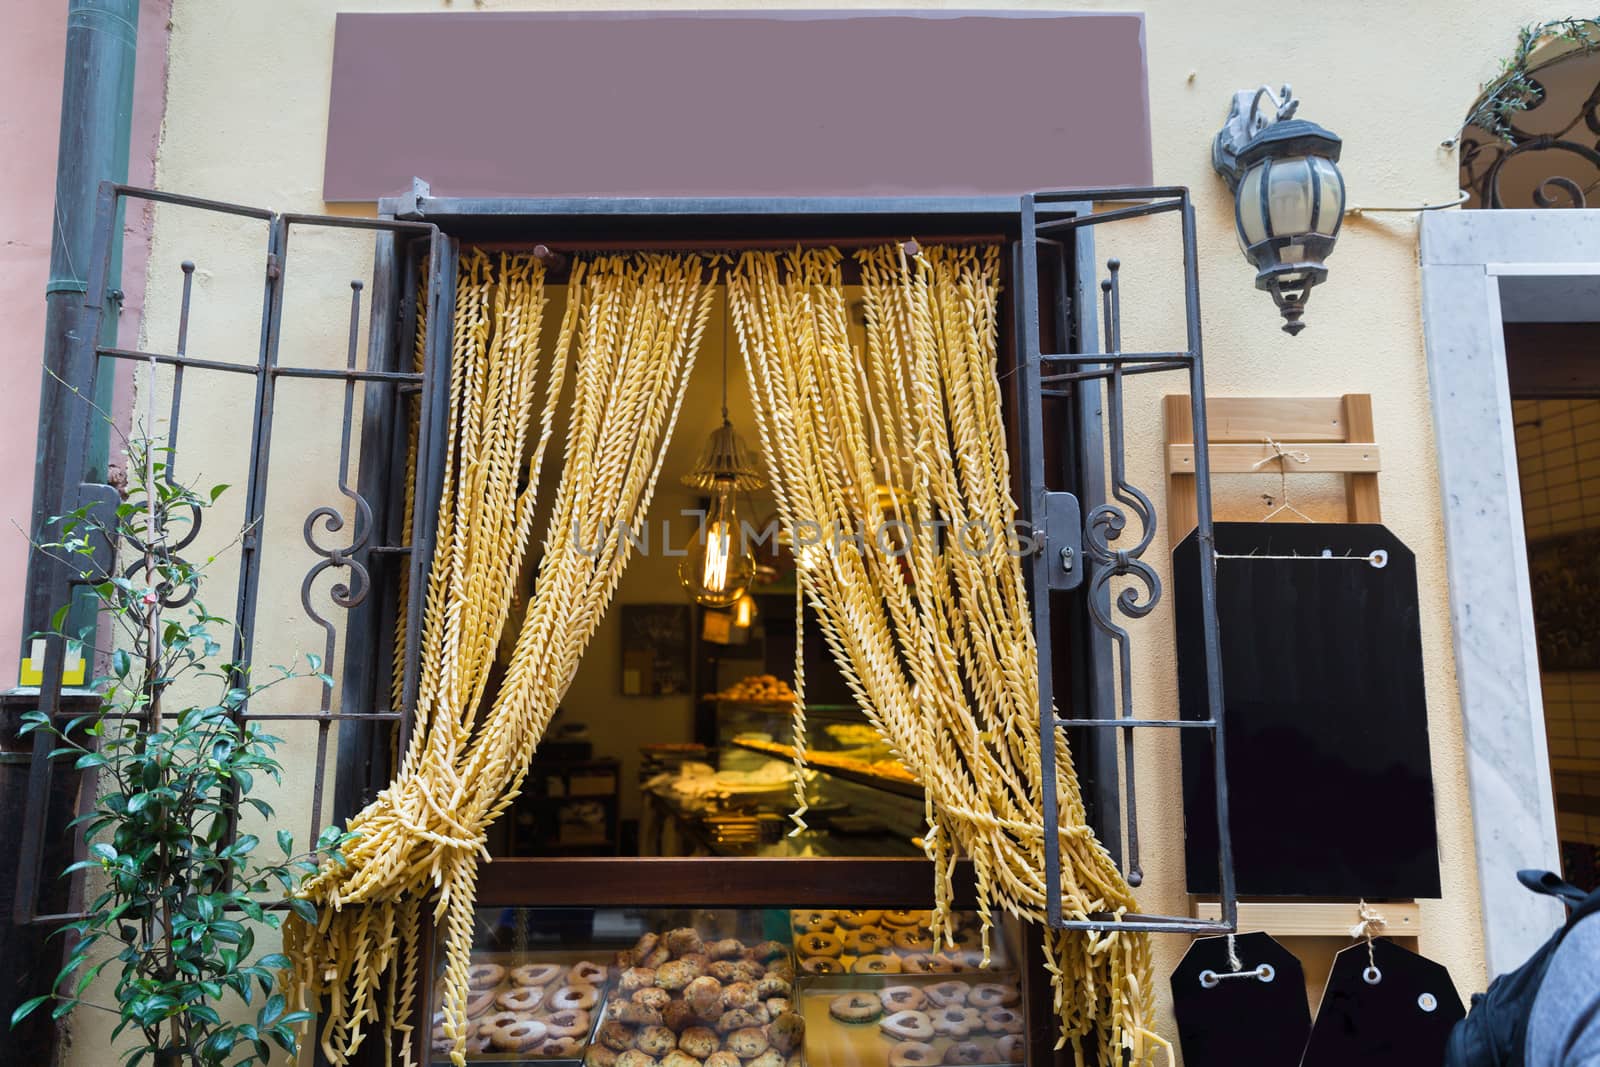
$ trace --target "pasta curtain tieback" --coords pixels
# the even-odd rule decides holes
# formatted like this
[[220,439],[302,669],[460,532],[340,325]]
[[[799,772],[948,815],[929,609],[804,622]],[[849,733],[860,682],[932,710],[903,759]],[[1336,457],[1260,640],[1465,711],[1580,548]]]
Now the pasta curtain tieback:
[[[911,262],[898,245],[857,252],[865,298],[865,345],[853,345],[837,250],[745,254],[730,277],[730,301],[779,512],[796,545],[799,583],[847,680],[868,717],[925,787],[929,802],[927,849],[935,867],[940,935],[950,936],[950,873],[956,855],[971,858],[984,912],[997,905],[1034,924],[1046,920],[1041,789],[1057,790],[1064,912],[1074,918],[1135,910],[1134,895],[1088,826],[1064,740],[1057,739],[1056,781],[1041,782],[1037,661],[1020,561],[1009,549],[1017,509],[1013,500],[997,376],[998,248],[928,247]],[[1154,1033],[1151,964],[1146,934],[1045,931],[1045,945],[1064,1042],[1103,1063],[1146,1064],[1171,1047]],[[848,534],[811,544],[795,532],[819,529]]]
[[[382,1030],[389,1062],[415,1063],[427,1050],[430,1036],[411,1033],[410,1019],[419,982],[420,908],[429,906],[443,937],[443,1026],[456,1065],[465,1063],[467,980],[478,863],[487,859],[486,832],[518,795],[529,761],[614,593],[631,548],[622,531],[641,526],[710,312],[705,263],[695,256],[614,256],[576,262],[554,348],[539,346],[547,300],[544,269],[531,255],[474,252],[462,258],[455,304],[446,466],[422,624],[420,684],[411,739],[394,782],[347,827],[360,835],[346,850],[346,866],[325,869],[301,890],[320,910],[316,926],[289,919],[284,940],[303,999],[326,997],[321,1046],[331,1062],[345,1064],[374,1025]],[[562,464],[530,600],[518,623],[511,623],[547,453],[570,374],[571,402],[564,419]],[[517,631],[508,666],[494,694],[486,691],[498,644],[510,625]]]

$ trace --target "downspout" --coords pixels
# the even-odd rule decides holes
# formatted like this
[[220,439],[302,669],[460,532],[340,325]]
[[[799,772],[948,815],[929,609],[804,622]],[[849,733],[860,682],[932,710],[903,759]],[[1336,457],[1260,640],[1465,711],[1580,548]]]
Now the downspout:
[[[107,470],[109,429],[102,417],[91,417],[86,441],[68,428],[83,425],[85,399],[73,391],[88,379],[87,349],[75,343],[96,326],[97,310],[85,307],[98,186],[102,180],[127,181],[139,0],[69,0],[50,266],[45,298],[47,306],[30,532],[37,540],[48,518],[79,506],[80,487],[65,485],[66,471],[77,471],[80,451],[85,482],[104,482]],[[47,1011],[36,1012],[16,1030],[8,1026],[12,1010],[25,999],[48,992],[62,959],[61,939],[46,939],[49,929],[16,921],[34,913],[34,901],[17,899],[24,848],[0,849],[0,1062],[45,1065],[57,1062],[57,1027]],[[16,714],[39,704],[38,699],[14,690],[0,695],[0,824],[35,839],[47,857],[39,884],[42,894],[58,892],[58,860],[71,844],[47,839],[44,815],[51,815],[49,833],[66,839],[60,828],[74,792],[57,783],[34,808],[36,827],[23,826],[29,781],[43,769],[39,753],[24,751],[16,736]],[[30,552],[22,612],[25,656],[28,634],[49,628],[52,611],[59,606],[60,580],[47,562]],[[121,217],[112,234],[108,291],[117,292],[121,261]],[[96,386],[95,404],[109,414],[114,396],[114,375],[106,374]],[[70,629],[95,624],[91,600],[76,604]],[[115,338],[117,307],[115,302],[106,307],[104,340]]]

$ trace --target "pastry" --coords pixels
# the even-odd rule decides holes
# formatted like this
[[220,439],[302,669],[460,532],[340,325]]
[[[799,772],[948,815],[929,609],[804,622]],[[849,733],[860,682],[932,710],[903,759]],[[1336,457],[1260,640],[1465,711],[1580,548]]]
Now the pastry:
[[896,1044],[890,1052],[888,1062],[890,1067],[923,1067],[941,1062],[939,1055],[932,1046],[922,1042],[907,1041]]
[[715,941],[706,945],[707,955],[713,960],[720,960],[736,958],[742,954],[745,947],[741,941],[733,938],[728,938]]
[[633,1003],[660,1012],[665,1011],[667,1007],[673,1001],[670,992],[653,986],[635,990],[630,998]]
[[829,910],[813,910],[793,913],[793,926],[795,934],[800,934],[833,929],[837,923],[836,913]]
[[985,1029],[994,1034],[1021,1034],[1023,1027],[1023,1018],[1020,1013],[1006,1007],[994,1007],[982,1013],[982,1023]]
[[787,947],[780,942],[773,940],[765,940],[751,947],[749,951],[752,958],[763,963],[774,959],[786,957],[788,952]]
[[510,971],[511,982],[519,986],[540,987],[551,984],[561,975],[563,968],[558,965],[545,963],[543,964],[528,964],[517,967]]
[[700,976],[700,971],[693,964],[677,959],[664,964],[656,969],[655,983],[658,987],[674,992],[683,990],[696,978]]
[[544,1042],[547,1035],[546,1025],[530,1018],[519,1018],[515,1021],[496,1026],[486,1034],[490,1044],[496,1051],[513,1052],[526,1051]]
[[652,1057],[635,1049],[619,1054],[615,1067],[657,1067],[657,1061]]
[[558,989],[550,995],[549,1002],[552,1009],[558,1012],[570,1010],[588,1011],[593,1008],[599,996],[594,986],[586,984],[572,984]]
[[916,974],[938,974],[953,973],[956,969],[955,965],[945,957],[926,952],[914,952],[902,956],[900,960],[904,972]]
[[934,942],[932,937],[926,929],[919,927],[904,927],[895,931],[892,937],[894,947],[903,952],[930,952],[934,947]]
[[726,1035],[740,1029],[759,1027],[763,1023],[753,1012],[743,1009],[734,1009],[725,1012],[715,1023],[714,1027],[718,1033]]
[[664,1025],[663,1010],[644,1003],[632,1000],[615,1004],[614,1015],[617,1020],[630,1026]]
[[655,973],[654,969],[639,967],[633,967],[623,971],[619,980],[618,987],[622,992],[628,992],[654,985]]
[[939,1007],[943,1007],[954,1004],[958,1005],[966,1003],[970,987],[964,982],[951,980],[938,983],[924,987],[924,992],[930,1002]]
[[1008,1035],[1000,1038],[996,1041],[999,1058],[1007,1062],[1021,1063],[1024,1059],[1025,1049],[1022,1038],[1017,1035]]
[[876,1021],[883,1013],[882,1005],[876,995],[865,992],[855,992],[836,997],[829,1002],[829,1013],[836,1020],[847,1023],[863,1023]]
[[900,1010],[881,1019],[880,1028],[888,1035],[898,1040],[927,1041],[934,1037],[935,1031],[929,1016],[924,1012],[913,1010]]
[[775,997],[792,997],[792,987],[790,982],[780,977],[775,977],[770,974],[756,983],[755,989],[758,996],[764,999]]
[[845,968],[838,958],[832,957],[809,957],[802,960],[801,965],[801,970],[808,975],[824,975],[844,973]]
[[659,1058],[677,1047],[677,1038],[673,1031],[663,1025],[653,1025],[641,1028],[635,1036],[635,1046],[638,1050]]
[[698,932],[689,927],[681,927],[669,931],[663,936],[662,941],[673,956],[678,957],[701,952],[704,948],[703,942]]
[[660,1061],[660,1067],[701,1067],[701,1060],[679,1049],[675,1049],[668,1052]]
[[738,980],[738,960],[724,959],[711,961],[705,969],[705,973],[719,982],[732,982]]
[[[573,1037],[549,1037],[536,1049],[538,1056],[548,1058],[568,1058],[575,1057],[582,1045],[581,1039]],[[619,1057],[627,1055],[632,1053],[621,1053]]]
[[589,1030],[591,1021],[589,1011],[580,1009],[567,1009],[551,1013],[545,1020],[550,1036],[559,1038],[566,1037],[576,1038],[586,1036]]
[[892,942],[892,935],[882,927],[864,927],[857,930],[848,930],[840,937],[845,951],[853,955],[864,955],[881,953],[889,950]]
[[521,985],[499,994],[495,998],[495,1002],[499,1008],[512,1012],[530,1013],[538,1009],[544,1000],[545,993],[542,987],[534,985]]
[[715,1052],[706,1058],[704,1067],[741,1067],[741,1061],[731,1052],[723,1050]]
[[928,911],[909,910],[884,910],[882,914],[882,920],[885,924],[896,927],[919,926],[928,926],[932,917]]
[[927,998],[921,989],[913,985],[896,985],[885,987],[879,991],[879,997],[885,1011],[921,1010],[927,1002]]
[[470,965],[467,969],[467,985],[469,990],[476,991],[489,990],[499,985],[505,980],[507,972],[503,966],[479,963]]
[[902,972],[902,964],[898,957],[887,955],[866,955],[858,958],[852,966],[852,973],[865,974],[897,974]]
[[775,1016],[768,1029],[768,1038],[774,1050],[786,1055],[798,1049],[803,1044],[806,1024],[804,1018],[798,1013],[789,1012]]
[[811,958],[816,957],[837,958],[843,953],[843,946],[840,938],[830,933],[822,932],[812,932],[797,939],[797,949],[804,957]]
[[585,1054],[584,1063],[585,1067],[615,1067],[618,1052],[599,1044],[591,1044]]
[[936,1034],[960,1041],[970,1036],[972,1032],[982,1026],[982,1015],[975,1009],[959,1005],[949,1005],[930,1013],[931,1023]]
[[695,979],[683,990],[683,999],[702,1019],[713,1020],[720,1016],[724,1009],[724,987],[713,977],[706,975]]
[[1020,992],[1016,987],[997,983],[980,983],[972,986],[968,998],[969,1002],[976,1007],[986,1010],[990,1008],[1014,1005],[1020,998]]
[[493,988],[479,992],[474,992],[469,998],[464,1008],[464,1014],[469,1019],[482,1015],[495,1005],[498,996]]
[[972,1041],[962,1041],[954,1043],[947,1048],[943,1060],[944,1064],[955,1065],[973,1065],[987,1063],[992,1061],[992,1056],[987,1055],[985,1045]]
[[845,910],[838,912],[838,919],[844,926],[856,929],[869,926],[875,926],[881,922],[883,912],[878,910]]
[[728,1034],[726,1040],[727,1048],[744,1061],[758,1056],[769,1048],[769,1039],[760,1027],[749,1027],[736,1030]]
[[721,1048],[721,1038],[712,1029],[702,1026],[694,1026],[685,1029],[677,1038],[678,1049],[703,1060]]
[[705,1021],[698,1016],[690,1005],[681,1000],[672,1000],[662,1011],[663,1023],[677,1033],[688,1027]]
[[762,1002],[766,1009],[774,1019],[793,1010],[791,999],[784,997],[772,997]]
[[635,1047],[635,1028],[616,1019],[609,1019],[601,1025],[597,1034],[597,1041],[601,1045],[618,1053]]
[[643,933],[632,950],[636,961],[641,960],[651,955],[659,945],[660,939],[656,933],[652,932]]
[[758,994],[756,985],[749,982],[735,982],[722,988],[721,995],[723,1009],[751,1009],[760,1002],[761,998]]

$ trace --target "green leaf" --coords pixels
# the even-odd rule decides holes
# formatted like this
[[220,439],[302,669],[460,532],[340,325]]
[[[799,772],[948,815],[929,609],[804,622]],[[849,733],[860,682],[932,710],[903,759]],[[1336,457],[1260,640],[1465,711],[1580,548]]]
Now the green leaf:
[[259,1012],[257,1021],[258,1025],[264,1028],[272,1026],[283,1015],[286,1004],[286,998],[281,994],[273,994]]
[[15,1028],[34,1011],[43,1004],[52,999],[50,994],[35,997],[23,1002],[13,1013],[11,1017],[11,1026]]
[[290,898],[285,902],[288,908],[308,924],[313,926],[317,925],[318,920],[316,907],[309,901],[298,897]]
[[103,842],[97,842],[89,847],[89,853],[107,863],[114,863],[118,856],[117,850],[110,844]]
[[113,673],[120,679],[126,678],[132,669],[131,657],[126,649],[118,649],[113,652],[111,664]]

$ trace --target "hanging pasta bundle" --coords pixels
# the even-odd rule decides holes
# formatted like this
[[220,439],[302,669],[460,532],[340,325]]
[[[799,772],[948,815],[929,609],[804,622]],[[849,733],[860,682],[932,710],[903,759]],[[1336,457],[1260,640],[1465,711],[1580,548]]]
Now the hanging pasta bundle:
[[[420,910],[428,901],[444,938],[444,1024],[456,1065],[465,1063],[467,979],[478,863],[487,859],[486,831],[517,797],[530,759],[615,591],[631,546],[624,534],[645,516],[710,310],[704,263],[696,257],[616,256],[575,263],[558,340],[552,352],[538,350],[545,298],[544,269],[532,256],[473,252],[463,257],[455,310],[447,460],[422,632],[421,675],[412,738],[394,782],[348,824],[360,836],[345,850],[346,866],[325,869],[301,891],[320,908],[316,927],[291,919],[284,938],[303,996],[326,996],[322,1049],[333,1063],[347,1063],[372,1025],[382,1025],[390,1062],[414,1063],[427,1044],[408,1024],[418,983]],[[535,586],[500,687],[485,707],[486,689],[497,645],[511,617],[519,571],[530,539],[543,460],[552,440],[569,361],[574,378],[560,480],[543,540]]]
[[[951,874],[957,855],[972,860],[985,915],[994,904],[1035,923],[1046,915],[1041,788],[1057,790],[1064,911],[1073,918],[1135,909],[1133,894],[1089,826],[1064,742],[1058,741],[1056,782],[1041,783],[1037,661],[1021,567],[1011,540],[1016,519],[995,368],[998,249],[932,247],[909,264],[899,245],[858,252],[865,292],[866,345],[858,354],[850,339],[839,252],[827,250],[745,254],[730,278],[730,300],[780,515],[794,543],[800,581],[835,658],[869,718],[924,786],[929,799],[928,852],[935,866],[940,932],[949,937]],[[1081,1062],[1090,1051],[1104,1063],[1146,1064],[1171,1048],[1154,1031],[1148,938],[1140,933],[1047,931],[1046,948],[1063,1035]]]

